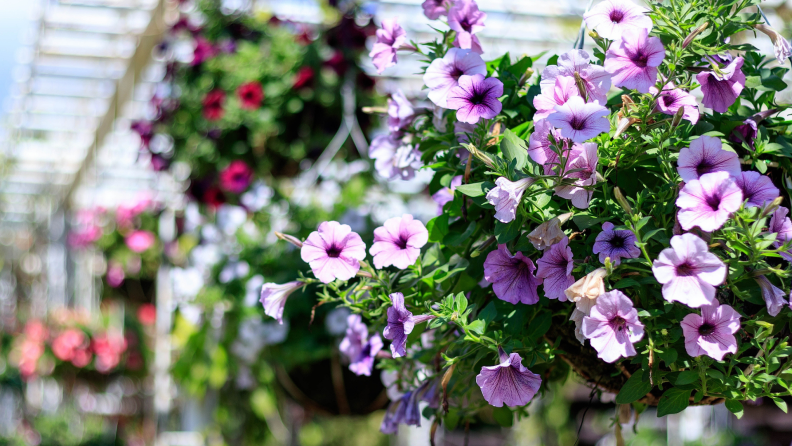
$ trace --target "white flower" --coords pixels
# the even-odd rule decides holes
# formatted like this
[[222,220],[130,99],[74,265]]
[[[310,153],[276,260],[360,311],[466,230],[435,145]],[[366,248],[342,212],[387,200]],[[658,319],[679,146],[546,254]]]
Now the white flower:
[[590,314],[591,309],[596,303],[598,297],[605,293],[604,280],[608,272],[603,268],[598,268],[576,282],[565,291],[567,298],[571,301],[575,302],[577,310],[581,311],[586,315]]
[[499,177],[496,181],[496,187],[490,190],[486,195],[487,201],[494,206],[496,211],[495,218],[503,223],[509,223],[515,219],[517,208],[521,202],[523,194],[528,187],[534,182],[534,178],[525,178],[513,182],[503,177]]

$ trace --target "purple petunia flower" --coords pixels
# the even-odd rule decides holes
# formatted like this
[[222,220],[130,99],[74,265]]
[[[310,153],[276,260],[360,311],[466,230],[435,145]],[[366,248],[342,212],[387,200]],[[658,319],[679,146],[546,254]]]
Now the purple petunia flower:
[[475,34],[485,28],[484,21],[488,15],[479,10],[477,4],[474,0],[456,0],[448,13],[448,25],[451,30],[456,31],[456,38],[453,45],[463,49],[471,49],[479,54],[483,53],[480,42]]
[[347,327],[346,334],[339,346],[339,351],[347,357],[350,361],[349,370],[358,375],[370,376],[374,363],[374,359],[383,346],[383,343],[378,333],[368,337],[368,327],[363,323],[360,315],[352,314],[347,317]]
[[448,8],[452,5],[453,1],[451,0],[425,0],[422,4],[425,16],[431,20],[435,20],[442,16],[446,16],[448,12]]
[[484,278],[493,285],[493,289],[497,297],[502,300],[516,305],[519,301],[525,304],[534,304],[539,301],[538,286],[542,283],[542,279],[534,276],[536,268],[531,260],[518,251],[513,257],[505,244],[499,244],[498,249],[489,253],[484,263]]
[[534,178],[524,178],[513,182],[504,177],[500,177],[495,181],[496,187],[487,192],[486,198],[489,203],[494,206],[496,211],[495,218],[503,223],[508,223],[512,221],[516,218],[516,211],[521,202],[525,190],[534,182]]
[[317,231],[312,232],[305,241],[301,249],[301,257],[303,261],[308,262],[315,276],[324,283],[329,283],[336,279],[347,280],[355,276],[360,268],[359,261],[365,259],[365,245],[359,235],[351,230],[350,226],[341,224],[335,221],[328,221],[320,224]]
[[568,238],[564,237],[562,240],[555,244],[545,251],[543,257],[537,261],[538,270],[536,276],[543,280],[545,295],[548,299],[557,299],[560,301],[567,301],[565,290],[575,283],[575,279],[571,274],[574,267],[572,250],[568,245]]
[[503,93],[503,83],[497,78],[486,78],[478,73],[473,75],[463,75],[459,77],[458,85],[450,90],[448,94],[447,107],[451,109],[457,110],[457,120],[471,124],[477,124],[480,118],[492,119],[502,111],[502,104],[498,99]]
[[369,251],[373,258],[374,266],[379,269],[392,265],[399,269],[405,269],[414,264],[420,254],[420,249],[428,242],[428,232],[422,221],[414,220],[412,215],[405,214],[400,218],[392,218],[385,221],[383,226],[374,229],[374,242]]
[[397,49],[406,42],[406,33],[398,23],[396,19],[386,19],[382,21],[382,28],[376,31],[377,40],[369,54],[379,74],[389,67],[394,66],[397,61]]
[[550,138],[551,133],[556,142],[564,141],[564,152],[569,150],[566,144],[566,140],[563,139],[559,130],[554,128],[552,124],[546,119],[542,119],[534,122],[534,131],[529,138],[528,154],[534,162],[543,166],[545,175],[553,175],[553,168],[559,166],[559,158],[557,153],[553,150]]
[[663,284],[662,292],[664,299],[670,302],[677,301],[690,307],[696,308],[717,303],[715,299],[715,286],[721,285],[725,281],[727,270],[726,265],[715,255],[709,252],[707,244],[702,239],[691,233],[686,233],[671,238],[671,247],[664,249],[653,263],[653,273],[658,282]]
[[398,179],[407,180],[414,178],[415,172],[423,166],[420,153],[415,146],[409,144],[405,144],[393,134],[388,135],[381,135],[373,139],[369,148],[369,157],[375,160],[375,168],[380,175],[390,180]]
[[585,103],[582,97],[576,96],[571,98],[563,105],[555,106],[555,113],[550,114],[547,119],[549,123],[559,129],[562,136],[570,139],[574,142],[580,143],[595,137],[602,133],[606,133],[610,131],[610,122],[607,117],[609,113],[608,109],[595,102],[589,103]]
[[540,375],[533,373],[521,364],[522,357],[517,353],[506,354],[500,345],[498,351],[501,363],[494,366],[483,366],[480,373],[476,378],[476,382],[481,389],[484,398],[490,405],[501,408],[504,404],[510,407],[523,406],[529,403],[539,390],[542,382]]
[[747,200],[745,207],[762,207],[776,199],[780,194],[779,189],[775,187],[769,177],[754,171],[743,171],[736,179],[737,186],[742,190],[743,196],[743,201]]
[[447,101],[450,91],[458,85],[459,78],[463,75],[480,75],[485,76],[487,72],[485,63],[480,55],[468,49],[450,48],[443,58],[434,59],[427,69],[423,78],[424,82],[429,89],[428,98],[437,105],[449,109]]
[[410,102],[406,97],[401,90],[397,90],[388,100],[388,127],[391,132],[400,132],[409,126],[412,122],[415,116],[415,112]]
[[768,314],[774,317],[778,315],[783,307],[787,306],[789,303],[784,292],[769,281],[766,276],[761,275],[754,278],[760,287],[762,296],[766,304]]
[[679,193],[676,204],[680,209],[678,216],[678,221],[684,230],[689,230],[696,226],[705,231],[710,232],[719,229],[729,219],[731,214],[741,207],[743,200],[742,192],[728,172],[721,171],[702,175],[699,179],[688,182]]
[[701,307],[701,315],[691,313],[684,317],[681,324],[685,340],[685,347],[688,354],[693,357],[707,355],[719,361],[728,353],[737,353],[737,343],[734,335],[740,328],[740,315],[730,305],[717,305]]
[[413,390],[406,392],[397,399],[391,402],[383,419],[380,429],[384,434],[396,434],[399,424],[403,424],[416,426],[420,426],[421,415],[420,411],[419,402],[423,401],[428,403],[429,407],[437,408],[439,404],[437,386],[437,380],[425,380],[419,387]]
[[574,146],[568,157],[565,172],[575,171],[564,176],[565,179],[576,179],[574,183],[570,185],[564,185],[555,187],[555,194],[563,198],[569,199],[576,208],[583,209],[588,208],[593,192],[592,190],[585,188],[592,186],[597,183],[596,168],[598,163],[597,144],[593,143],[582,143]]
[[641,253],[640,249],[636,245],[636,236],[631,230],[614,230],[614,225],[608,221],[602,224],[602,232],[597,235],[593,248],[593,253],[598,254],[600,262],[604,264],[606,258],[610,257],[611,263],[615,266],[619,265],[621,258],[630,259],[639,257]]
[[726,67],[711,71],[707,71],[697,74],[696,78],[701,87],[703,94],[703,105],[719,113],[725,113],[728,109],[736,100],[745,86],[746,77],[741,69],[744,61],[742,57],[737,57],[729,63]]
[[533,104],[537,111],[534,115],[534,121],[546,118],[551,114],[555,112],[556,105],[564,105],[571,97],[580,95],[574,78],[569,76],[558,76],[555,85],[552,91],[540,94],[534,97]]
[[441,215],[443,212],[443,208],[448,202],[453,201],[454,197],[454,192],[456,188],[462,184],[462,177],[463,176],[459,175],[452,178],[450,185],[442,188],[432,195],[432,199],[437,203],[438,207],[437,211],[437,215]]
[[[737,126],[729,137],[730,141],[740,144],[744,142],[749,146],[751,150],[755,150],[755,140],[758,135],[758,124],[754,119],[750,118],[743,121],[743,124]],[[740,134],[740,137],[736,136]]]
[[294,281],[283,284],[265,283],[262,287],[260,298],[260,302],[265,310],[265,314],[276,319],[281,324],[283,324],[283,313],[286,301],[290,294],[297,290],[304,285],[301,281]]
[[596,31],[601,37],[616,41],[620,40],[624,31],[631,30],[643,30],[650,31],[653,26],[651,18],[646,15],[647,9],[637,5],[628,0],[606,0],[599,3],[588,11],[584,16],[584,19],[588,28]]
[[657,68],[665,57],[665,50],[659,38],[648,36],[648,30],[644,29],[638,30],[626,30],[623,34],[621,40],[607,51],[604,66],[607,71],[613,75],[612,81],[615,86],[636,90],[642,93],[648,93],[650,89],[657,81]]
[[684,148],[680,150],[677,169],[679,174],[683,181],[688,182],[698,179],[705,174],[715,172],[726,172],[731,176],[736,178],[740,176],[741,170],[740,162],[736,153],[728,151],[722,149],[722,143],[720,138],[703,135],[692,141],[689,148]]
[[394,357],[400,357],[406,354],[407,335],[411,333],[415,325],[435,318],[435,315],[424,315],[414,316],[411,312],[406,309],[403,294],[397,292],[389,295],[392,305],[387,311],[387,325],[382,333],[384,337],[392,341],[390,348]]
[[644,334],[644,327],[640,320],[631,300],[620,291],[615,290],[600,295],[589,316],[584,316],[582,330],[584,336],[590,340],[592,346],[598,353],[598,357],[609,363],[613,363],[621,357],[629,357],[637,354],[633,344],[641,340]]
[[581,78],[585,86],[589,101],[596,101],[601,104],[605,104],[607,100],[607,93],[611,87],[611,75],[601,66],[590,64],[589,54],[583,50],[572,50],[558,57],[557,65],[551,65],[546,67],[543,71],[541,76],[540,87],[543,94],[550,94],[555,87],[556,79],[560,76],[565,76],[574,77],[574,73],[577,72]]
[[674,116],[680,108],[684,108],[682,118],[687,120],[696,125],[700,115],[696,98],[688,92],[675,87],[672,83],[667,83],[661,92],[654,86],[650,87],[650,93],[653,95],[660,93],[657,98],[656,109],[665,114]]
[[[777,249],[782,247],[786,243],[792,240],[792,222],[787,215],[789,211],[786,207],[779,206],[774,212],[769,224],[769,233],[777,233],[776,240],[772,245]],[[792,251],[781,251],[780,254],[783,258],[789,261],[792,261]]]

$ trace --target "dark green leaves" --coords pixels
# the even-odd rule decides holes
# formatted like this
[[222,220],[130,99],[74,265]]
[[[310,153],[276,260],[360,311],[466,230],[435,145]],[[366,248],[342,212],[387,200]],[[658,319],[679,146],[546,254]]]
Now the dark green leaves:
[[725,404],[726,408],[735,415],[738,419],[742,417],[744,413],[744,411],[742,403],[736,400],[730,399],[726,399]]
[[614,401],[618,404],[628,404],[637,401],[651,391],[652,387],[651,383],[647,380],[643,382],[643,370],[638,370],[629,378],[616,397]]
[[690,396],[692,391],[675,388],[673,388],[664,392],[659,401],[657,412],[657,416],[660,417],[681,412],[688,407]]

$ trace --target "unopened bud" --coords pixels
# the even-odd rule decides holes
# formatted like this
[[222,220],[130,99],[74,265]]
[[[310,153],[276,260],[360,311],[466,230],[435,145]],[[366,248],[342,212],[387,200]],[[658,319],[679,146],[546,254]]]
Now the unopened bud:
[[672,129],[677,127],[681,122],[683,118],[685,111],[685,107],[679,107],[679,108],[674,115],[671,122],[671,127]]
[[492,159],[485,153],[480,151],[472,144],[462,144],[470,153],[484,163],[487,167],[492,168],[494,167],[494,163]]
[[286,234],[281,233],[276,231],[275,233],[276,237],[280,239],[288,242],[292,244],[298,248],[302,248],[303,244],[300,240],[293,236]]
[[629,215],[632,215],[633,211],[629,203],[624,196],[621,191],[619,187],[614,187],[614,195],[616,200],[623,208]]
[[613,136],[613,140],[617,138],[625,131],[635,122],[638,120],[624,117],[620,119],[615,132]]
[[779,207],[783,201],[783,197],[779,196],[767,205],[760,216],[760,218],[763,218],[774,213]]
[[682,44],[683,49],[690,45],[690,44],[695,38],[698,35],[702,32],[707,28],[709,24],[708,22],[704,22],[703,24],[698,27],[688,35],[685,39]]
[[366,106],[368,107],[362,107],[362,112],[368,114],[383,114],[387,113],[387,108],[385,107],[370,107]]
[[596,40],[601,39],[601,37],[595,30],[591,30],[588,34],[592,39]]
[[587,102],[588,100],[587,95],[587,91],[585,83],[576,70],[574,73],[575,82],[579,92],[580,96]]

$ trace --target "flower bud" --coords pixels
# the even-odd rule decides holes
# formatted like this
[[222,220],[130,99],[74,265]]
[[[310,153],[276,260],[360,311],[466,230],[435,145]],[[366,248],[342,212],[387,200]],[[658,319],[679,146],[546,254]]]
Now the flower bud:
[[624,196],[619,188],[615,186],[614,191],[614,195],[616,200],[623,208],[629,215],[632,215],[633,211],[629,203]]
[[586,102],[588,101],[587,94],[587,90],[584,82],[577,71],[575,71],[574,74],[575,82],[578,89],[580,95]]
[[561,225],[567,221],[574,214],[570,213],[566,213],[553,218],[543,223],[533,230],[528,236],[529,240],[537,250],[544,250],[549,248],[563,239],[565,235],[561,229]]
[[591,309],[596,303],[597,298],[601,295],[605,293],[604,279],[607,275],[606,268],[598,268],[577,281],[564,292],[569,300],[576,303],[576,308],[587,315],[589,315]]
[[302,248],[303,244],[299,239],[293,236],[286,234],[281,233],[276,231],[275,233],[276,237],[280,239],[288,242],[292,244],[298,248]]
[[464,147],[474,156],[484,163],[487,167],[492,168],[494,167],[494,163],[490,157],[485,153],[480,151],[472,144],[463,144],[463,148]]
[[753,27],[761,32],[767,35],[771,40],[774,46],[774,53],[779,63],[783,64],[792,54],[792,47],[789,41],[782,36],[775,30],[765,24],[758,24]]
[[685,111],[685,107],[680,107],[674,115],[672,119],[671,126],[672,129],[677,127],[681,122],[683,118]]
[[696,36],[702,32],[707,28],[709,24],[708,22],[704,22],[703,24],[698,27],[687,36],[683,42],[681,47],[684,49],[685,48],[690,45],[690,43],[694,40]]
[[761,214],[759,218],[763,218],[774,213],[778,208],[782,202],[783,201],[783,197],[778,196],[780,197],[775,198],[772,202],[768,204]]

